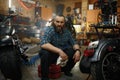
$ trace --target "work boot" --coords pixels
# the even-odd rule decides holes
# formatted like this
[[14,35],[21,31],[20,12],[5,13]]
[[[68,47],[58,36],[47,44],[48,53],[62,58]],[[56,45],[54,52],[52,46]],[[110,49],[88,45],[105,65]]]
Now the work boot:
[[49,78],[41,78],[41,80],[49,80]]

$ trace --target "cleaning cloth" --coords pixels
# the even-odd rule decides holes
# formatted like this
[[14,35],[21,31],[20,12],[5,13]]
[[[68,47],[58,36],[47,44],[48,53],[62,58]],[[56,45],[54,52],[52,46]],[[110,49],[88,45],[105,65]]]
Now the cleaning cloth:
[[61,60],[63,59],[59,56],[57,60],[57,65],[61,65],[59,66],[64,67],[67,63],[68,59],[66,60]]

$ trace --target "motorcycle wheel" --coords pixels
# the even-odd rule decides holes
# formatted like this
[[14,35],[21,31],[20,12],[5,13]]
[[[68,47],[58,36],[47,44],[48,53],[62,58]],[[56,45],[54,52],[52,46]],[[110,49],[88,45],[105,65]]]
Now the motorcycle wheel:
[[91,73],[94,79],[95,80],[120,80],[120,54],[113,52],[111,52],[106,54],[102,56],[101,55],[101,60],[99,62],[93,63],[91,65]]
[[0,69],[6,79],[17,80],[21,80],[22,76],[22,74],[20,64],[20,59],[18,54],[16,53],[19,52],[15,50],[13,46],[5,46],[4,48],[3,46],[1,50],[0,48]]

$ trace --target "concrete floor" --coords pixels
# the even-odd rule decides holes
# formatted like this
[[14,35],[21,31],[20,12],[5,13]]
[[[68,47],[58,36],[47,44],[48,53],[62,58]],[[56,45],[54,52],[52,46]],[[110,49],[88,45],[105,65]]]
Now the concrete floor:
[[[23,66],[23,79],[21,80],[42,80],[40,79],[42,78],[38,77],[38,73],[37,69],[39,62],[39,60],[38,60],[35,65],[29,66]],[[81,73],[78,66],[79,62],[75,65],[75,66],[72,71],[73,75],[73,77],[68,77],[63,74],[65,73],[62,73],[61,77],[57,79],[49,79],[52,80],[86,80],[86,79],[88,76],[88,74],[85,74]],[[89,80],[92,80],[92,77],[90,76]]]

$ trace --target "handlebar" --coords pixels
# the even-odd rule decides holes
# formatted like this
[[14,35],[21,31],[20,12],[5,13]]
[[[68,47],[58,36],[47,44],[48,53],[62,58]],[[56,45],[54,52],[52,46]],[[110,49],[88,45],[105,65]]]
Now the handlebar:
[[1,25],[5,24],[8,20],[11,21],[11,19],[15,17],[16,16],[18,15],[3,15],[2,19],[3,18],[4,19],[0,22],[0,26]]

